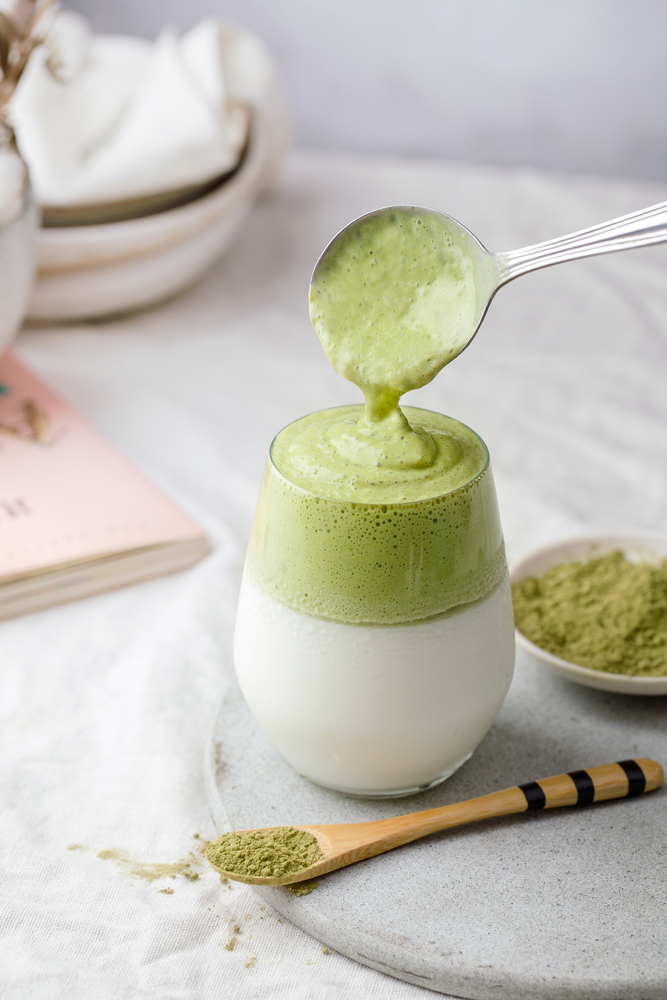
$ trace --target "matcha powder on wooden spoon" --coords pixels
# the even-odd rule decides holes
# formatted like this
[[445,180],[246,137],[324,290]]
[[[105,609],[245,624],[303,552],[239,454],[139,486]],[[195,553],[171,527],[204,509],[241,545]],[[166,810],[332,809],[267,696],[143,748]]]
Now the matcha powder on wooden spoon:
[[583,563],[571,562],[560,564],[539,578],[529,576],[512,586],[515,619],[518,630],[539,647],[569,662],[597,670],[635,676],[667,676],[667,559],[655,566],[646,563],[632,564],[619,551]]
[[205,856],[214,867],[241,876],[277,877],[292,874],[308,868],[323,857],[314,834],[291,827],[283,827],[271,830],[234,833],[227,833],[208,846]]

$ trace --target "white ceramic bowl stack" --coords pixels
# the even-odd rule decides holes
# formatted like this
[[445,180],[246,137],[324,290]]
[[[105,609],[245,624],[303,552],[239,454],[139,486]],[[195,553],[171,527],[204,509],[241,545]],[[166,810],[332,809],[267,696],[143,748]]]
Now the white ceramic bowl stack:
[[97,318],[141,308],[175,295],[201,278],[227,248],[257,196],[269,185],[288,142],[289,126],[284,106],[278,92],[251,109],[249,141],[241,164],[231,176],[187,203],[142,217],[104,223],[43,228],[38,235],[38,277],[27,312],[27,321],[58,322]]

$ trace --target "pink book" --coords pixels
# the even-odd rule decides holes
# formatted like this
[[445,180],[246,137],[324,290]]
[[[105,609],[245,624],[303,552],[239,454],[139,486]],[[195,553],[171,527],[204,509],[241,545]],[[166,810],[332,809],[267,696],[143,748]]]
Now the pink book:
[[0,619],[45,607],[184,568],[211,551],[202,530],[65,402],[7,352],[0,359]]

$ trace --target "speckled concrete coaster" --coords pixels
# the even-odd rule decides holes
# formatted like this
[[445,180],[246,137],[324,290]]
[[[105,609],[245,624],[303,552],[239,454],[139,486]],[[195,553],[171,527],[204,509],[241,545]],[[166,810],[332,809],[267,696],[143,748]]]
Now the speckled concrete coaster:
[[[502,818],[439,834],[327,875],[310,895],[296,897],[283,888],[255,889],[292,922],[331,948],[378,970],[433,990],[475,1000],[533,998],[556,1000],[666,1000],[667,991],[667,793],[664,789],[638,798]],[[633,757],[652,757],[667,765],[667,698],[639,698],[594,691],[557,678],[519,656],[514,682],[499,718],[470,761],[446,783],[424,794],[398,800],[362,801],[318,788],[296,774],[270,747],[256,726],[237,688],[233,688],[222,706],[213,735],[208,770],[211,808],[221,832],[227,816],[234,829],[313,822],[325,823],[370,820],[433,807],[562,772]]]

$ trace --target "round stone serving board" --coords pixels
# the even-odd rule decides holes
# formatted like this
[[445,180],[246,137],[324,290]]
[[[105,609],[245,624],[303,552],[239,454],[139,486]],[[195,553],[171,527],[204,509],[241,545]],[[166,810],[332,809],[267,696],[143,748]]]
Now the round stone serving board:
[[[333,949],[382,972],[441,993],[478,1000],[664,1000],[667,996],[667,795],[666,788],[637,798],[507,817],[441,833],[322,877],[314,892],[297,898],[285,888],[256,887],[255,891],[293,923]],[[272,749],[258,729],[236,686],[224,700],[214,728],[207,769],[210,802],[218,831],[293,824],[364,821],[434,807],[550,775],[631,757],[652,757],[667,765],[667,698],[638,698],[584,688],[554,676],[519,653],[514,681],[498,719],[469,762],[445,783],[421,795],[391,800],[356,800],[315,786],[299,776]]]

